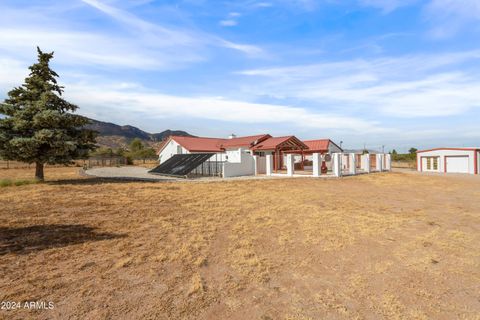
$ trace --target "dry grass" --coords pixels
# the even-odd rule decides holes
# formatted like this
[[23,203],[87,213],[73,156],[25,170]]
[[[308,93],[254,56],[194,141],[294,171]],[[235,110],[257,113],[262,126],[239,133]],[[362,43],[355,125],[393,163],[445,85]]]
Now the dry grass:
[[[94,319],[103,318],[199,319],[430,319],[478,319],[480,315],[480,202],[478,195],[480,180],[394,173],[368,175],[336,180],[295,179],[189,183],[121,183],[77,178],[77,167],[47,170],[46,176],[52,180],[42,184],[1,188],[0,196],[0,300],[27,301],[34,300],[53,301],[56,309],[44,311],[0,311],[0,318],[20,319],[36,317],[41,319],[64,318]],[[5,170],[0,173],[0,178],[29,179],[31,172]]]

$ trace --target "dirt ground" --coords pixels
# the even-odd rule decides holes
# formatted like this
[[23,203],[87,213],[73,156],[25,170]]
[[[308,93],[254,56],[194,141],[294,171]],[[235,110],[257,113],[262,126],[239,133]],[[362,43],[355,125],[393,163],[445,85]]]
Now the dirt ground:
[[[308,178],[217,182],[180,182],[170,183],[113,182],[77,176],[77,168],[50,168],[45,175],[52,180],[40,184],[0,188],[0,301],[20,302],[22,307],[15,310],[0,310],[0,319],[363,319],[480,319],[480,178],[468,176],[417,175],[406,173],[383,173],[336,179],[312,179]],[[0,170],[0,178],[24,179],[34,175],[30,170]],[[53,302],[53,309],[35,310],[23,308],[24,301]]]

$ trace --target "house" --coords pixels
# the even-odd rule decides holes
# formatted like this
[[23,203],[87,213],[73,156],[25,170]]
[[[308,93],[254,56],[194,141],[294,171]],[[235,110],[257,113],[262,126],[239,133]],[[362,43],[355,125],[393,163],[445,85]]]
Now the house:
[[[195,158],[202,158],[202,164],[192,171],[192,175],[220,175],[224,177],[242,176],[264,174],[270,175],[275,174],[292,176],[295,172],[299,175],[308,175],[319,176],[328,172],[338,176],[360,172],[368,173],[372,171],[379,171],[390,170],[390,160],[389,155],[380,154],[376,155],[344,154],[342,148],[329,139],[320,139],[303,141],[292,135],[288,136],[276,137],[266,134],[238,137],[232,134],[229,138],[216,138],[171,136],[162,144],[158,153],[160,165],[153,171],[164,172],[169,171],[172,166],[185,168],[189,160],[191,166]],[[378,163],[367,159],[369,156],[377,157]]]
[[480,160],[480,147],[476,148],[439,148],[417,151],[417,170],[421,172],[431,172],[454,173],[460,173],[479,174]]
[[270,135],[264,134],[251,136],[237,137],[232,134],[229,138],[225,139],[219,138],[193,137],[177,136],[170,136],[160,147],[158,154],[160,163],[164,162],[174,155],[178,154],[199,153],[212,153],[211,161],[223,161],[236,162],[240,161],[240,153],[250,153],[250,148],[271,137]]

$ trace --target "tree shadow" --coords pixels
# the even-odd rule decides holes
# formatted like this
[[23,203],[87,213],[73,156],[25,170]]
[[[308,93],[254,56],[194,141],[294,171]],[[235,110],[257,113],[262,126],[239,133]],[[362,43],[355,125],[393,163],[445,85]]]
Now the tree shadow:
[[0,256],[10,253],[19,254],[26,254],[47,249],[61,247],[94,241],[109,240],[119,238],[123,238],[127,236],[126,234],[103,233],[95,231],[97,228],[84,225],[69,225],[51,224],[49,225],[38,225],[26,227],[0,227]]

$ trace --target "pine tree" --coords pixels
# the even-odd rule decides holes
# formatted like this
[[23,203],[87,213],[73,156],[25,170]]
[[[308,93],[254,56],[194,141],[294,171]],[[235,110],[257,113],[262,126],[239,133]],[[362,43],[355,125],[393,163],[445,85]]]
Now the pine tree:
[[44,180],[44,164],[70,164],[72,160],[87,157],[89,151],[95,149],[95,132],[82,128],[90,122],[87,118],[73,114],[79,107],[68,102],[61,97],[64,87],[57,84],[58,74],[50,68],[49,63],[53,57],[53,53],[44,53],[37,46],[38,62],[29,67],[30,73],[23,85],[8,92],[8,97],[0,106],[0,114],[5,116],[0,119],[0,158],[7,160],[13,160],[36,164],[35,179]]

